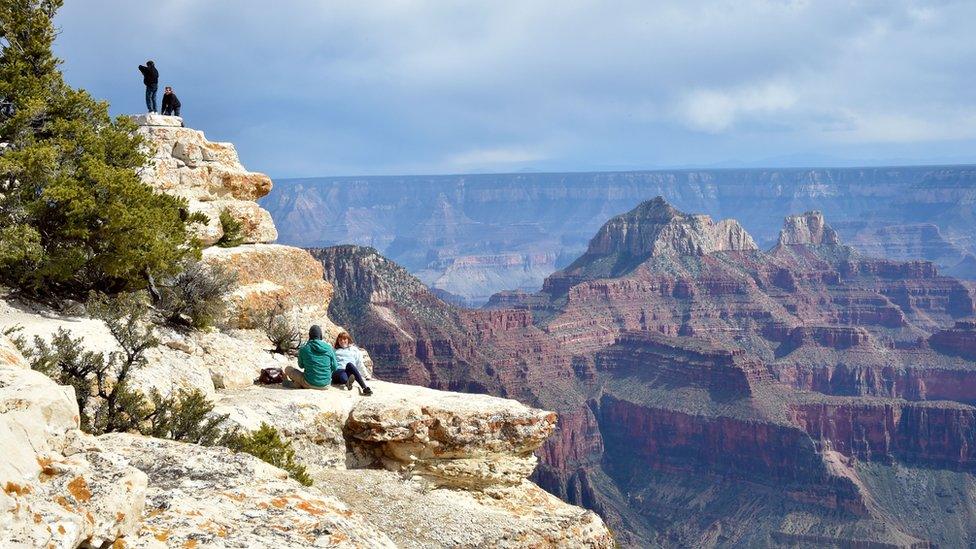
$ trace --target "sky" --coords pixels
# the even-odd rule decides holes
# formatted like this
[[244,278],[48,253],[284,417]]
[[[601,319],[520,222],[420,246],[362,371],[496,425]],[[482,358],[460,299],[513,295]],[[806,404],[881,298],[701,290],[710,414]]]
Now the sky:
[[487,0],[483,1],[359,0],[67,0],[55,22],[61,29],[55,46],[68,82],[110,101],[114,114],[144,112],[144,90],[137,65],[154,58],[164,85],[172,85],[180,98],[187,125],[204,131],[211,140],[235,142],[246,168],[279,177],[541,171],[594,171],[668,168],[976,163],[976,41],[972,33],[976,5],[974,1],[686,0]]

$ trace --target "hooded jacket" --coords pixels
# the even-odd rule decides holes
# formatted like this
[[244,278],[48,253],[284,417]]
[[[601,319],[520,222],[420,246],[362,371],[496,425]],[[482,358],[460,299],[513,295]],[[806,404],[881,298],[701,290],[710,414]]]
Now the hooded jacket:
[[313,336],[317,334],[313,331],[309,340],[299,351],[298,361],[299,365],[304,371],[304,376],[307,383],[317,387],[323,387],[331,384],[333,374],[337,369],[337,361],[333,347],[321,339],[320,330],[317,337]]
[[161,107],[164,112],[169,108],[175,109],[176,108],[180,108],[181,104],[175,93],[164,93],[162,97],[162,102]]
[[150,63],[147,66],[139,65],[139,69],[143,76],[144,84],[148,86],[154,86],[158,85],[158,80],[159,74],[154,64]]

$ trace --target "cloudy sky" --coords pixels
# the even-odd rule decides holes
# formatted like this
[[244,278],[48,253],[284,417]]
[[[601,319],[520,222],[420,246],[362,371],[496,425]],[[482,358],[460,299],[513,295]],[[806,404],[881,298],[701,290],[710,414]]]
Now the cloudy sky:
[[62,29],[56,46],[69,82],[111,102],[115,113],[144,111],[143,88],[136,65],[155,58],[163,82],[176,87],[188,125],[204,130],[211,139],[235,142],[247,167],[278,177],[332,175],[634,169],[672,167],[837,165],[976,162],[976,39],[972,38],[976,1],[683,0],[671,1],[636,0],[337,1],[321,0],[67,0],[56,22]]

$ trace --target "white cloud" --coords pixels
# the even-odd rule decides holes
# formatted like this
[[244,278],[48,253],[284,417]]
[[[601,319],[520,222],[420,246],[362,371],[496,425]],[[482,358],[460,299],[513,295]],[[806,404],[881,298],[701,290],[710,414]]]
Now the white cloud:
[[111,101],[116,113],[142,109],[142,92],[135,64],[156,58],[165,82],[175,84],[190,123],[221,139],[235,141],[250,166],[277,175],[326,175],[334,172],[389,173],[411,165],[427,172],[540,162],[548,169],[578,170],[608,165],[708,164],[733,158],[746,160],[854,144],[914,143],[921,156],[940,151],[939,139],[973,139],[966,116],[976,110],[976,41],[970,38],[976,4],[970,0],[814,0],[553,0],[480,2],[319,0],[233,0],[132,2],[128,0],[68,0],[58,21],[63,30],[57,42],[69,81]]
[[449,156],[446,160],[445,164],[461,170],[475,170],[480,171],[487,170],[510,169],[521,167],[529,163],[544,160],[547,156],[531,149],[520,147],[503,147],[501,148],[482,148],[469,150]]
[[737,121],[755,116],[763,116],[781,113],[790,109],[797,103],[797,95],[790,86],[776,83],[769,83],[760,86],[746,87],[726,91],[712,90],[695,90],[686,95],[679,105],[678,114],[684,122],[694,129],[715,133],[730,130]]

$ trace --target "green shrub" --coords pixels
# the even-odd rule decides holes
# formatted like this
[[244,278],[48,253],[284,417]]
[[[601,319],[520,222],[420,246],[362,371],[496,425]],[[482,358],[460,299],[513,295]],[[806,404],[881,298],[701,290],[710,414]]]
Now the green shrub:
[[212,413],[213,405],[207,398],[206,394],[198,389],[189,390],[181,389],[177,394],[164,398],[154,390],[150,396],[152,412],[148,414],[139,430],[144,435],[160,438],[165,438],[208,446],[221,443],[226,434],[222,426],[228,415],[216,415]]
[[295,453],[290,441],[285,440],[273,426],[263,423],[258,430],[246,433],[229,433],[222,444],[236,451],[248,453],[288,472],[292,478],[306,486],[312,485],[312,481],[304,466],[295,461]]
[[86,350],[82,338],[73,338],[69,332],[61,327],[49,342],[35,336],[33,348],[26,350],[25,355],[31,363],[32,368],[47,375],[60,384],[71,386],[74,390],[79,409],[81,427],[85,432],[96,433],[137,431],[152,410],[144,396],[128,387],[130,374],[145,363],[144,352],[158,344],[145,320],[148,307],[144,294],[123,294],[116,297],[94,296],[89,303],[89,312],[104,321],[121,349],[107,355]]
[[180,216],[187,203],[175,197],[155,192],[135,174],[147,161],[133,122],[125,117],[110,118],[107,104],[67,85],[58,69],[60,62],[50,51],[56,33],[52,20],[62,0],[11,0],[0,3],[0,97],[10,107],[0,119],[0,185],[0,267],[0,282],[34,295],[82,297],[92,290],[114,293],[144,289],[149,280],[175,274],[179,260],[199,252],[189,244],[186,223]]
[[218,246],[227,248],[242,245],[244,239],[242,234],[243,226],[241,222],[233,217],[228,210],[224,209],[220,214],[219,219],[222,228],[223,234],[219,240],[214,244]]
[[157,308],[168,323],[179,326],[197,328],[205,328],[213,325],[222,317],[226,307],[224,296],[236,287],[237,277],[218,264],[211,266],[199,261],[191,261],[184,264],[183,270],[163,282],[160,288],[160,298]]

